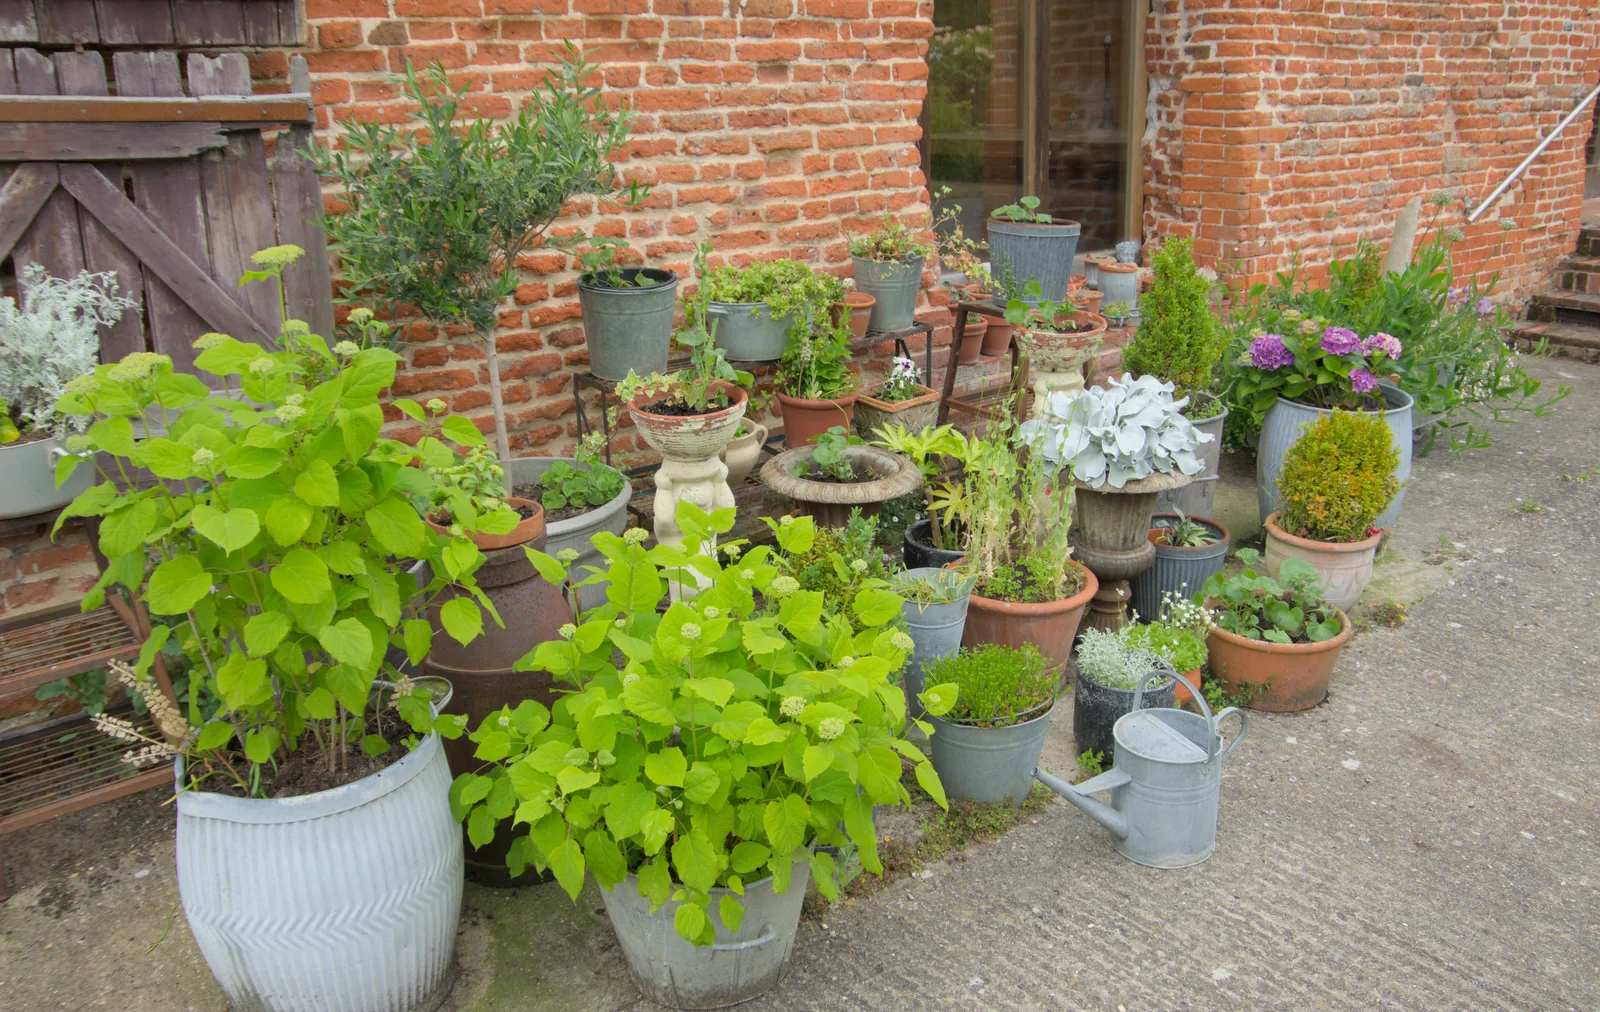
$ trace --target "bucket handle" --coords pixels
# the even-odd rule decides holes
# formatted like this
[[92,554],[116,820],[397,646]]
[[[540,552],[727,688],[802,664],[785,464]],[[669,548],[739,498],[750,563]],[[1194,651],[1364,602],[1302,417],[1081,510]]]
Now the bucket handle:
[[1219,728],[1221,721],[1231,714],[1237,715],[1240,720],[1239,733],[1220,754],[1220,758],[1225,759],[1234,750],[1247,734],[1249,723],[1249,719],[1246,712],[1236,707],[1228,707],[1217,713],[1212,720],[1212,735],[1213,749],[1220,734]]
[[[1213,715],[1203,695],[1193,683],[1184,675],[1177,673],[1172,665],[1164,659],[1158,659],[1155,665],[1140,681],[1135,690],[1131,712],[1141,709],[1142,697],[1146,683],[1157,678],[1172,678],[1182,682],[1189,690],[1192,696],[1202,709],[1202,714],[1211,732],[1207,752],[1207,762],[1217,757],[1217,736],[1215,728],[1222,715]],[[1247,722],[1247,718],[1240,712],[1241,720]],[[1229,750],[1237,743],[1237,739]]]
[[713,951],[721,952],[749,950],[763,946],[775,940],[777,936],[769,925],[758,938],[740,942],[716,943],[711,947]]

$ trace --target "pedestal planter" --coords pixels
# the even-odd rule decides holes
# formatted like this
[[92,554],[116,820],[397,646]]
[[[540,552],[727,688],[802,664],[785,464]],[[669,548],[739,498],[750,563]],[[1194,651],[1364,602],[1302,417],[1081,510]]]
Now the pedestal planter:
[[717,932],[715,945],[698,948],[679,936],[673,924],[680,902],[671,899],[651,913],[649,900],[639,895],[637,875],[630,874],[612,890],[601,889],[602,899],[634,983],[647,1000],[678,1009],[717,1009],[737,1004],[766,993],[779,982],[792,949],[810,877],[810,861],[795,862],[790,883],[784,894],[775,894],[771,876],[748,884],[739,898],[745,912],[738,931],[729,931],[720,918],[720,897],[732,894],[727,888],[712,888],[708,914]]
[[1162,493],[1157,497],[1156,510],[1164,512],[1180,511],[1189,516],[1209,516],[1213,509],[1219,472],[1222,434],[1228,411],[1213,394],[1199,394],[1196,399],[1205,401],[1217,413],[1202,418],[1190,420],[1196,429],[1213,437],[1211,441],[1200,444],[1195,451],[1203,464],[1203,468],[1189,485]]
[[1106,322],[1104,318],[1079,310],[1072,315],[1073,322],[1081,326],[1088,325],[1089,329],[1071,334],[1016,328],[1014,337],[1029,362],[1029,377],[1034,396],[1034,415],[1042,415],[1052,393],[1059,391],[1074,393],[1084,388],[1083,366],[1097,355],[1102,345]]
[[81,462],[68,480],[58,489],[55,483],[56,462],[67,453],[62,440],[55,438],[40,438],[0,445],[0,473],[6,477],[0,484],[0,519],[28,516],[56,509],[65,505],[95,482],[98,476],[90,461]]
[[1145,478],[1127,482],[1120,491],[1108,484],[1095,490],[1074,481],[1076,507],[1071,538],[1075,556],[1094,572],[1100,584],[1086,620],[1089,626],[1115,631],[1126,621],[1125,605],[1131,596],[1130,580],[1148,570],[1154,562],[1155,548],[1147,536],[1157,494],[1187,484],[1192,477],[1178,473],[1170,474],[1154,473]]
[[817,437],[834,426],[851,427],[857,395],[852,393],[836,399],[818,400],[796,397],[780,392],[776,392],[784,425],[784,441],[787,448],[798,448],[814,442]]
[[746,421],[745,425],[748,430],[744,435],[736,437],[720,451],[719,456],[728,468],[727,483],[732,488],[742,484],[758,460],[768,434],[766,426]]
[[181,760],[178,771],[176,859],[184,916],[197,946],[234,1009],[279,1012],[421,1012],[439,1007],[450,989],[462,890],[462,830],[447,801],[451,778],[438,735],[429,735],[412,753],[386,769],[351,784],[305,796],[280,799],[250,799],[184,789]]
[[[1257,484],[1259,513],[1263,521],[1282,505],[1278,500],[1277,477],[1288,449],[1297,441],[1304,427],[1330,411],[1297,403],[1280,397],[1265,413],[1257,448]],[[1388,407],[1381,412],[1392,433],[1399,460],[1394,474],[1402,486],[1394,499],[1373,524],[1378,527],[1392,528],[1400,515],[1412,464],[1412,397],[1397,387],[1384,383],[1378,387]]]
[[1100,587],[1094,573],[1073,560],[1070,564],[1081,572],[1086,585],[1070,598],[1038,604],[1012,603],[972,594],[962,641],[965,646],[977,646],[988,642],[1016,648],[1032,642],[1051,663],[1065,667],[1085,609]]
[[1263,559],[1268,572],[1276,576],[1283,561],[1288,558],[1299,558],[1310,564],[1321,575],[1323,595],[1329,604],[1347,613],[1357,602],[1372,578],[1376,551],[1383,535],[1375,534],[1359,542],[1341,543],[1320,542],[1290,534],[1277,525],[1282,514],[1275,512],[1266,519]]
[[854,430],[864,439],[873,439],[873,430],[889,424],[903,425],[908,432],[916,433],[932,426],[937,419],[939,392],[926,386],[918,385],[916,395],[904,401],[887,401],[864,393],[857,397],[853,415]]
[[1138,267],[1133,264],[1102,260],[1100,264],[1097,288],[1102,293],[1105,304],[1123,302],[1131,306],[1130,319],[1136,321],[1138,317],[1138,298],[1140,290]]
[[[1230,534],[1224,526],[1208,517],[1191,515],[1189,519],[1208,528],[1219,540],[1211,546],[1185,547],[1167,545],[1162,539],[1166,531],[1155,527],[1149,529],[1147,537],[1154,550],[1153,565],[1131,581],[1133,609],[1145,620],[1158,619],[1164,597],[1169,592],[1186,600],[1198,592],[1208,576],[1223,569],[1230,547]],[[1176,513],[1154,513],[1152,520],[1167,519],[1178,520]]]
[[958,361],[962,364],[974,364],[980,360],[986,331],[988,326],[988,319],[979,315],[969,315],[963,329],[958,351]]
[[[509,506],[533,510],[533,515],[523,519],[508,533],[499,535],[479,533],[470,535],[471,542],[482,552],[506,549],[527,543],[546,534],[542,504],[535,501],[507,495],[505,501]],[[425,522],[436,534],[448,534],[450,524],[441,522],[431,515],[424,517]]]
[[709,323],[715,323],[715,343],[724,350],[728,360],[739,362],[763,362],[776,361],[781,358],[788,339],[788,332],[795,322],[794,313],[775,319],[767,303],[728,303],[710,302],[708,308]]
[[870,480],[847,483],[815,480],[794,473],[802,461],[810,462],[814,447],[804,447],[785,451],[767,462],[760,472],[761,481],[774,492],[797,502],[803,513],[814,517],[819,526],[840,527],[845,525],[853,508],[860,508],[863,516],[876,516],[885,501],[913,493],[921,487],[921,473],[907,458],[887,450],[870,446],[851,446],[842,451],[856,473],[874,475]]
[[1037,766],[1055,703],[1051,701],[1038,716],[1019,724],[997,728],[986,728],[950,722],[932,715],[926,717],[936,730],[929,738],[932,762],[949,797],[970,799],[981,804],[1007,800],[1014,806],[1020,806],[1032,789],[1032,769]]
[[1081,230],[1079,222],[1054,218],[1051,223],[1016,222],[990,216],[986,222],[993,277],[998,280],[1005,278],[1008,267],[1018,296],[1032,304],[1035,298],[1021,294],[1031,279],[1040,282],[1043,299],[1061,302],[1065,297]]
[[842,303],[835,303],[835,313],[845,315],[847,324],[856,339],[864,337],[868,329],[872,310],[877,301],[875,297],[864,292],[853,291],[846,294]]
[[647,410],[655,401],[648,395],[642,395],[629,402],[629,411],[645,442],[664,457],[660,468],[655,472],[654,531],[659,544],[681,545],[684,536],[675,521],[678,500],[688,500],[707,512],[722,508],[734,508],[735,502],[726,480],[728,469],[718,456],[721,449],[731,441],[748,405],[748,392],[733,384],[720,381],[716,386],[730,398],[728,406],[700,415],[662,415]]
[[[903,673],[903,684],[909,713],[916,717],[924,711],[917,696],[924,690],[922,670],[926,662],[954,654],[960,648],[971,596],[968,591],[952,602],[923,604],[908,600],[902,606],[902,614],[914,643],[912,655]],[[896,578],[899,585],[919,580],[956,584],[960,582],[955,574],[937,567],[910,568]]]
[[623,278],[630,282],[644,281],[645,286],[609,287],[595,284],[595,275],[580,276],[577,286],[591,371],[596,377],[611,381],[622,381],[631,370],[641,377],[666,371],[677,293],[678,275],[670,270],[631,267],[622,269]]
[[915,569],[931,567],[943,568],[962,559],[965,554],[964,549],[939,548],[934,545],[932,538],[932,522],[928,519],[923,519],[907,527],[903,536],[903,560],[908,569]]
[[[1101,753],[1104,766],[1109,769],[1114,761],[1115,747],[1113,729],[1118,719],[1133,711],[1134,690],[1098,684],[1080,668],[1073,692],[1074,702],[1073,731],[1077,752],[1095,751]],[[1171,708],[1175,702],[1176,682],[1168,677],[1154,688],[1147,688],[1143,697],[1143,708]]]
[[[1318,704],[1326,697],[1328,684],[1341,651],[1353,632],[1348,615],[1340,610],[1339,615],[1343,628],[1340,634],[1324,642],[1282,644],[1250,639],[1214,627],[1207,635],[1208,661],[1213,676],[1222,679],[1235,692],[1240,685],[1267,686],[1250,700],[1250,708],[1276,712],[1288,712],[1308,709]],[[1211,599],[1207,604],[1214,607],[1219,603]]]
[[[585,513],[546,524],[546,552],[554,555],[565,549],[577,550],[578,557],[571,566],[577,580],[586,575],[583,566],[605,567],[601,554],[592,544],[592,537],[601,530],[621,535],[627,526],[627,506],[633,490],[631,484],[625,481],[623,487],[612,500]],[[586,466],[572,459],[529,457],[512,459],[504,464],[506,484],[510,489],[522,484],[535,484],[556,460],[563,460],[579,468]],[[580,609],[597,606],[604,603],[606,582],[573,588]]]
[[918,293],[920,289],[923,260],[920,256],[905,262],[874,261],[854,256],[854,282],[857,290],[874,297],[876,301],[871,309],[868,327],[871,331],[889,332],[905,330],[912,327]]

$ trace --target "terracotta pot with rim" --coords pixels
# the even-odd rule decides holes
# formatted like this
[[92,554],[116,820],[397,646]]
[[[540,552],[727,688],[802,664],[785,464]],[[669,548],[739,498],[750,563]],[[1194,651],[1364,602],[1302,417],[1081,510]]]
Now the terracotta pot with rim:
[[982,316],[969,316],[965,324],[960,343],[958,361],[963,364],[970,364],[978,362],[981,356],[985,333],[989,324],[989,318]]
[[833,304],[835,322],[842,316],[846,319],[853,336],[858,339],[865,337],[872,308],[876,303],[876,297],[864,292],[849,291],[842,301]]
[[[1241,685],[1267,685],[1266,689],[1253,697],[1249,704],[1250,708],[1274,712],[1292,712],[1313,708],[1325,699],[1329,682],[1342,648],[1352,635],[1352,625],[1346,613],[1336,610],[1343,627],[1337,636],[1323,642],[1282,644],[1246,638],[1214,626],[1207,636],[1209,666],[1214,676],[1226,682],[1234,692]],[[1214,609],[1222,604],[1219,599],[1207,599],[1206,606]]]
[[1104,293],[1099,290],[1085,290],[1077,292],[1074,296],[1073,301],[1080,306],[1082,311],[1091,314],[1098,314],[1104,298]]
[[[502,500],[510,506],[533,509],[533,515],[522,519],[512,531],[499,535],[478,533],[470,536],[472,543],[481,551],[489,551],[515,547],[545,535],[544,510],[538,501],[508,496]],[[449,525],[436,522],[431,515],[424,517],[425,523],[438,534],[450,535]]]
[[731,401],[727,406],[697,415],[670,415],[653,413],[645,409],[665,398],[658,394],[640,394],[628,403],[629,412],[646,443],[665,456],[686,460],[699,460],[715,456],[732,438],[748,404],[748,393],[736,384],[718,380],[713,386],[729,396]]
[[981,347],[981,354],[990,358],[1005,355],[1009,352],[1012,339],[1012,328],[1007,320],[987,317],[987,324]]
[[1346,612],[1356,604],[1372,578],[1376,552],[1382,537],[1381,531],[1359,541],[1344,543],[1318,541],[1291,534],[1277,524],[1283,513],[1276,510],[1264,520],[1265,538],[1263,560],[1269,573],[1276,576],[1283,561],[1289,558],[1298,558],[1312,565],[1322,577],[1324,598],[1335,607]]
[[851,429],[854,409],[858,394],[852,393],[836,399],[816,400],[792,396],[779,391],[774,393],[779,403],[784,425],[784,441],[787,448],[795,448],[814,443],[817,437],[837,425]]
[[[1100,587],[1095,575],[1075,559],[1068,563],[1085,578],[1085,585],[1070,598],[1036,604],[1007,602],[985,597],[975,592],[970,595],[967,623],[963,632],[962,645],[970,647],[992,642],[1013,648],[1032,642],[1052,664],[1064,670],[1086,607]],[[948,564],[945,569],[961,565],[959,560]]]

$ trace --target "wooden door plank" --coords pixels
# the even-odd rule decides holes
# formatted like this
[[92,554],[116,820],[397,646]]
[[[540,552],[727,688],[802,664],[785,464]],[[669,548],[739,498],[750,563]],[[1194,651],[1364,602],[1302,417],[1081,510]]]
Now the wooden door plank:
[[33,0],[0,0],[0,42],[39,42],[39,30]]
[[16,166],[0,190],[0,260],[8,255],[58,186],[58,175],[54,163],[41,162]]
[[275,46],[280,44],[279,16],[275,0],[242,0],[245,32],[248,44],[253,45],[268,45]]
[[177,41],[180,45],[241,45],[247,42],[241,0],[185,0],[174,5],[174,24]]
[[16,82],[12,50],[6,49],[0,51],[0,95],[16,95]]
[[[131,163],[130,169],[135,205],[176,243],[192,261],[209,263],[201,206],[198,163],[197,159]],[[143,267],[148,323],[153,351],[170,356],[176,370],[193,373],[194,340],[211,329],[148,265]],[[112,58],[121,95],[175,97],[184,94],[176,55],[169,52],[119,52]],[[220,386],[221,380],[208,374],[201,377],[214,386]]]
[[281,45],[300,46],[305,44],[305,24],[303,16],[303,8],[299,0],[277,0],[280,30]]
[[95,0],[45,0],[38,6],[39,24],[39,42],[47,44],[61,44],[96,43],[100,40],[95,12]]
[[[326,235],[318,221],[324,209],[320,183],[312,163],[298,152],[312,148],[313,136],[310,125],[296,125],[277,137],[270,160],[279,242],[303,247],[305,255],[283,273],[284,294],[289,316],[306,322],[314,333],[334,339],[334,323],[331,275]],[[290,88],[310,87],[306,58],[296,54],[289,59]]]
[[234,97],[206,100],[183,98],[157,100],[125,96],[85,98],[51,95],[0,98],[0,121],[27,122],[192,122],[215,121],[237,123],[275,124],[285,122],[309,122],[312,118],[311,97],[307,92],[246,99]]
[[245,340],[269,344],[268,336],[237,302],[159,228],[100,173],[87,165],[63,163],[58,166],[63,187],[133,252],[191,307],[215,328]]
[[[86,268],[94,273],[109,272],[116,274],[120,294],[134,300],[135,305],[126,309],[116,324],[101,332],[100,358],[103,363],[115,362],[134,352],[147,350],[144,322],[142,271],[138,258],[108,229],[91,214],[80,213],[79,221]],[[109,94],[104,61],[98,53],[60,52],[53,56],[62,93],[72,95],[94,96]],[[120,161],[109,161],[88,167],[102,175],[112,187],[121,190],[122,168]],[[105,124],[84,124],[75,128],[81,131],[91,126],[104,128]]]
[[[57,188],[49,196],[11,250],[19,279],[24,265],[35,262],[43,265],[52,276],[65,278],[75,276],[85,268],[77,206],[69,194]],[[56,65],[48,56],[31,49],[13,50],[19,92],[23,94],[55,94],[58,90]]]
[[194,157],[202,152],[226,147],[228,138],[217,123],[170,123],[148,124],[111,123],[24,123],[0,122],[0,161],[45,160],[80,161],[170,159]]
[[96,12],[103,43],[113,45],[172,44],[174,40],[171,6],[171,0],[96,0]]

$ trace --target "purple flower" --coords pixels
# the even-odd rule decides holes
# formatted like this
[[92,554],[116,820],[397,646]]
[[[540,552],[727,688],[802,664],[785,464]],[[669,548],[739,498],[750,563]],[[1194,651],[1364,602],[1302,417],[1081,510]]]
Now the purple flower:
[[1475,307],[1480,316],[1487,316],[1493,313],[1495,308],[1494,304],[1486,297],[1479,300]]
[[1448,297],[1450,305],[1459,305],[1465,303],[1468,297],[1466,286],[1459,286],[1451,289]]
[[1403,349],[1401,341],[1392,335],[1381,332],[1373,334],[1361,342],[1361,349],[1363,353],[1370,355],[1375,352],[1381,352],[1389,358],[1396,360],[1401,356]]
[[1285,346],[1281,335],[1269,333],[1256,338],[1250,343],[1249,354],[1251,364],[1256,368],[1272,371],[1294,363],[1294,354]]
[[1378,384],[1377,380],[1370,371],[1365,368],[1356,368],[1349,373],[1352,389],[1357,393],[1368,393],[1375,389]]
[[1336,355],[1343,355],[1353,353],[1361,350],[1361,341],[1353,331],[1342,327],[1329,327],[1323,332],[1321,346],[1324,351]]

